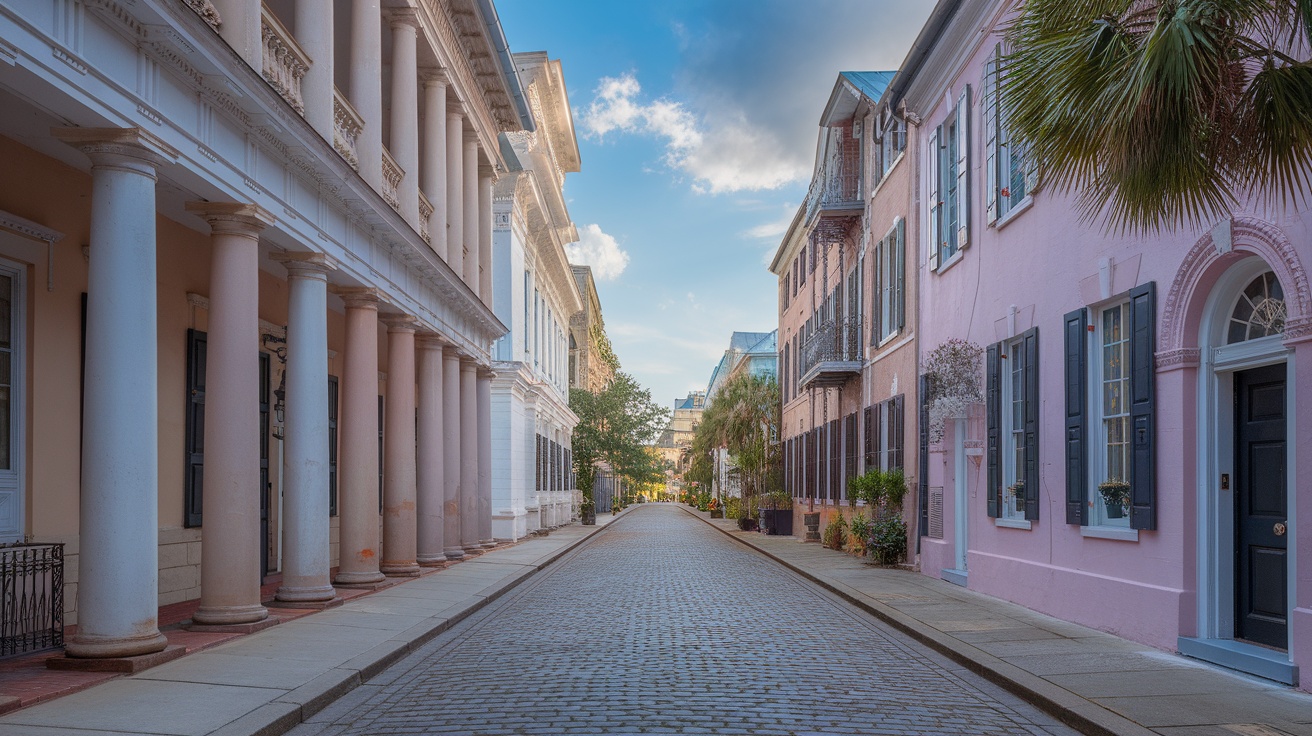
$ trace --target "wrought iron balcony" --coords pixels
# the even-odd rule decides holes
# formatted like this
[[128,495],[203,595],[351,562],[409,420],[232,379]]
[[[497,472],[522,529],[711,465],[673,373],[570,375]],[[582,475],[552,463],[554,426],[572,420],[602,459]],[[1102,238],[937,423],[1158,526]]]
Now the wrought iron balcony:
[[804,388],[839,386],[860,375],[863,357],[861,351],[861,320],[857,318],[831,321],[820,324],[816,331],[803,343],[799,368],[801,373],[801,383]]
[[808,222],[817,216],[824,217],[854,217],[860,215],[864,206],[861,188],[862,163],[859,140],[853,139],[842,129],[838,129],[825,154],[826,158],[817,174],[813,179],[807,196]]

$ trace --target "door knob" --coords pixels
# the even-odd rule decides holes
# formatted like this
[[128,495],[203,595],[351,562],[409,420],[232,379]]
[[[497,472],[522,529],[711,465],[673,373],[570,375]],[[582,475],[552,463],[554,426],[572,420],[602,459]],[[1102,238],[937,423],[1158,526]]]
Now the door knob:
[[1274,524],[1273,531],[1276,536],[1283,536],[1286,534],[1287,528],[1286,524],[1283,522],[1278,522]]

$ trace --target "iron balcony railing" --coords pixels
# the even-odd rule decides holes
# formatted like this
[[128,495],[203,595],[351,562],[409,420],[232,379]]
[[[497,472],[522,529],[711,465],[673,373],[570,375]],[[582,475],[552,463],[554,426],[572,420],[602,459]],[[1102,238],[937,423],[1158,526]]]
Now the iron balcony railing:
[[64,544],[18,544],[0,546],[0,657],[9,657],[63,646],[64,603],[63,598],[64,574]]
[[851,139],[841,128],[836,130],[828,144],[823,164],[812,180],[807,197],[807,216],[808,222],[821,210],[845,210],[863,206],[861,187],[861,160],[859,140]]
[[837,362],[858,362],[862,361],[860,336],[861,328],[861,319],[856,318],[822,322],[803,344],[800,368],[801,375],[805,376],[818,365]]

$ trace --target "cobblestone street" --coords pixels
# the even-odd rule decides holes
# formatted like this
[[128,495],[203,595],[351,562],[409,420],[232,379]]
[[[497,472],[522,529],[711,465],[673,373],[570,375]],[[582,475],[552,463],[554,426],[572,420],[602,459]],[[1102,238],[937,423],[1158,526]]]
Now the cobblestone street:
[[673,506],[654,505],[635,508],[588,543],[509,596],[409,656],[291,732],[295,736],[363,734],[556,734],[579,733],[833,734],[1060,734],[1074,733],[1023,702],[898,634]]

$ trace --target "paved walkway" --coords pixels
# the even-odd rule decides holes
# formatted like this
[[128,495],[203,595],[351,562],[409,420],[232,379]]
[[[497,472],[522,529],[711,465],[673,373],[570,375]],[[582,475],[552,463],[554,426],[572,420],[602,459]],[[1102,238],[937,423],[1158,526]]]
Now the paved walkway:
[[848,555],[789,538],[738,531],[733,520],[715,520],[682,507],[725,533],[747,543],[962,664],[1047,709],[1084,732],[1145,736],[1153,733],[1174,736],[1312,736],[1312,695],[1124,640],[906,570],[875,567]]
[[295,619],[132,676],[118,678],[58,699],[0,716],[0,736],[103,736],[128,734],[241,736],[281,734],[506,593],[601,529],[612,517],[603,515],[594,528],[573,525],[490,552],[446,569],[348,601],[342,606]]
[[292,731],[293,736],[347,736],[371,734],[567,734],[674,733],[782,735],[789,734],[1071,734],[1070,730],[1010,694],[900,634],[765,557],[731,541],[675,506],[659,504],[634,507],[581,548],[506,598],[406,658]]

